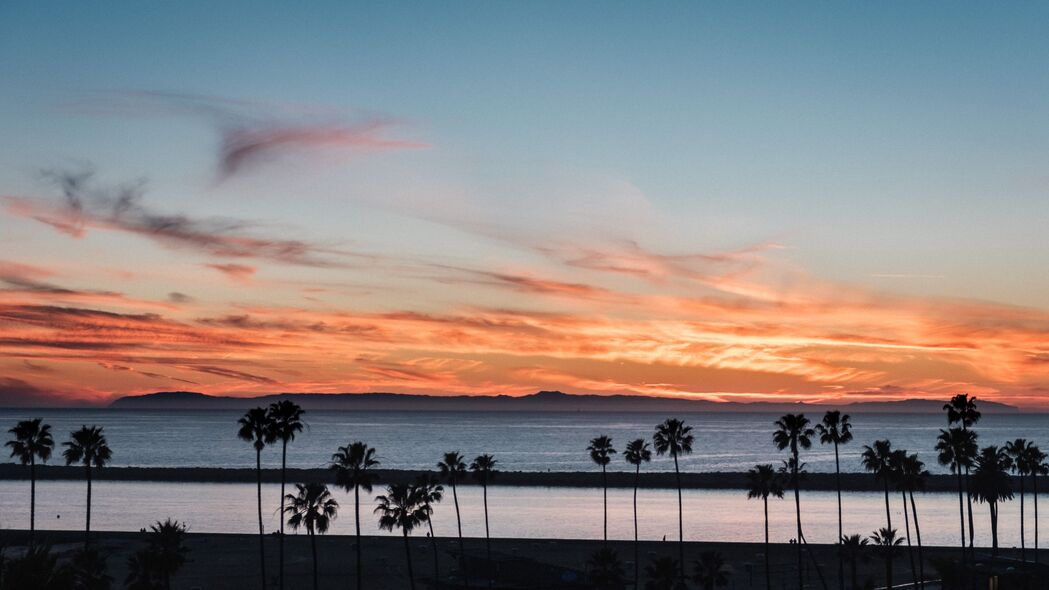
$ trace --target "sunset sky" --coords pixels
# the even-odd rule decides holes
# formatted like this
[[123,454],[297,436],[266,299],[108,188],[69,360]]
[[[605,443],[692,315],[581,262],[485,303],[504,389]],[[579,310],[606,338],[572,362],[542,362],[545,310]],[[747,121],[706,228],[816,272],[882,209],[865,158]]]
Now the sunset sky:
[[0,14],[0,405],[105,403],[117,395],[175,389],[238,395],[291,391],[522,394],[542,389],[738,400],[874,400],[967,394],[1049,410],[1049,34],[1049,4],[1004,11],[984,3],[657,4],[581,2],[317,3],[296,10],[280,2],[207,2],[4,2]]

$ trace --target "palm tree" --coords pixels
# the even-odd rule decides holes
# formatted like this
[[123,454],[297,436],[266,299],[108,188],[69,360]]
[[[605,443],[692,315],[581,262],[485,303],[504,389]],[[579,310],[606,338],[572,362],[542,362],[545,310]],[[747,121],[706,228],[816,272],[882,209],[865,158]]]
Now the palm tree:
[[639,583],[639,547],[638,528],[637,505],[637,498],[640,476],[640,467],[642,463],[651,461],[652,455],[648,442],[644,439],[639,438],[628,443],[623,455],[626,461],[635,467],[635,476],[633,498],[634,544],[634,562],[635,568],[634,583],[634,587],[637,588]]
[[85,529],[85,548],[90,544],[90,525],[92,486],[92,468],[103,468],[111,461],[112,453],[108,445],[102,427],[92,426],[83,426],[80,430],[71,432],[69,441],[62,443],[67,448],[62,452],[67,466],[76,463],[84,464],[87,483],[86,520]]
[[189,550],[185,545],[185,538],[188,528],[185,524],[169,518],[162,522],[158,522],[150,526],[150,535],[149,548],[150,556],[148,560],[155,576],[160,578],[164,589],[169,590],[171,577],[185,564]]
[[449,483],[452,489],[454,506],[456,514],[458,537],[460,549],[460,566],[463,572],[465,587],[470,588],[469,579],[467,570],[459,504],[457,497],[457,482],[465,476],[467,467],[463,457],[459,451],[445,453],[443,458],[437,465],[441,474]]
[[700,555],[698,560],[694,561],[694,573],[693,580],[699,584],[705,590],[714,590],[715,587],[720,587],[728,585],[729,578],[731,574],[731,568],[726,564],[722,555],[716,551],[704,551]]
[[617,452],[612,445],[612,440],[609,436],[602,435],[591,440],[587,448],[591,459],[594,463],[601,467],[602,471],[604,516],[603,519],[603,538],[606,545],[608,540],[607,531],[607,466],[611,460],[611,456]]
[[296,494],[289,494],[284,498],[288,504],[282,509],[287,518],[287,524],[294,530],[305,527],[311,542],[313,579],[313,589],[317,590],[319,585],[316,535],[327,533],[331,523],[337,516],[339,506],[337,501],[333,498],[326,484],[312,483],[296,484]]
[[664,556],[655,559],[645,567],[646,579],[645,590],[674,590],[678,585],[683,583],[680,579],[679,574],[681,567],[677,561],[671,557]]
[[439,573],[439,556],[437,543],[432,522],[433,506],[438,503],[443,499],[444,488],[437,480],[427,473],[418,477],[415,484],[420,491],[424,508],[426,512],[426,520],[429,528],[429,532],[434,558],[434,584],[439,587],[440,574]]
[[871,544],[875,546],[876,551],[882,555],[885,560],[886,566],[886,584],[885,588],[893,588],[893,562],[899,550],[899,546],[902,542],[902,539],[898,537],[895,529],[882,528],[873,532],[870,538]]
[[763,502],[764,514],[764,544],[766,589],[771,590],[771,572],[769,551],[770,547],[769,540],[768,497],[784,498],[784,491],[781,478],[771,464],[757,465],[748,472],[748,488],[747,499],[761,498]]
[[924,463],[918,458],[917,454],[903,456],[898,467],[897,480],[898,489],[909,497],[918,548],[918,565],[919,585],[924,589],[924,556],[917,510],[913,492],[924,490],[925,486],[925,480],[930,473],[924,469]]
[[493,578],[489,524],[487,497],[487,486],[490,480],[497,472],[495,467],[497,462],[491,454],[482,454],[475,458],[468,468],[473,472],[474,478],[482,485],[485,523],[486,541],[486,549],[488,569],[488,587],[492,588]]
[[[290,400],[281,400],[270,405],[268,409],[268,416],[271,426],[271,436],[274,441],[280,440],[282,447],[281,472],[281,498],[280,513],[284,514],[285,504],[286,466],[287,446],[304,427],[302,419],[304,412],[302,408]],[[279,589],[284,590],[284,529],[285,521],[281,517],[279,543]]]
[[423,492],[414,486],[402,484],[392,484],[387,487],[387,494],[375,497],[378,504],[374,511],[379,517],[379,528],[393,532],[395,528],[401,529],[403,535],[410,586],[411,590],[415,589],[414,576],[412,566],[409,536],[412,531],[423,524],[428,517],[427,510],[423,501]]
[[940,430],[935,448],[939,464],[950,468],[951,472],[957,475],[961,536],[962,558],[965,558],[965,504],[964,500],[965,486],[963,475],[973,463],[977,451],[976,438],[976,433],[957,427],[946,430]]
[[991,524],[992,540],[992,554],[996,556],[998,549],[998,505],[1000,501],[1009,500],[1013,498],[1011,483],[1008,473],[1012,462],[1005,450],[993,445],[982,448],[977,458],[972,478],[972,495],[980,502],[988,504]]
[[[976,406],[976,398],[963,394],[957,394],[944,404],[943,408],[947,414],[948,426],[955,424],[960,424],[963,431],[968,431],[981,419],[981,413]],[[965,466],[965,477],[967,496],[968,530],[970,551],[974,546],[974,525],[972,501],[973,495],[969,490],[970,482],[970,466]]]
[[890,457],[890,477],[895,489],[901,493],[901,497],[905,526],[905,537],[912,578],[912,588],[919,587],[918,570],[915,563],[910,526],[910,518],[908,510],[908,498],[904,480],[904,463],[908,461],[908,453],[901,448],[893,451]]
[[1035,563],[1039,563],[1039,523],[1038,500],[1038,475],[1049,475],[1049,466],[1045,463],[1047,455],[1034,444],[1031,448],[1030,462],[1032,482],[1032,487],[1034,507],[1034,547]]
[[360,515],[360,490],[371,493],[375,476],[372,470],[381,463],[375,458],[376,451],[363,442],[355,441],[348,445],[339,447],[333,455],[330,467],[335,473],[335,484],[348,492],[352,489],[354,496],[354,506],[356,545],[356,581],[358,590],[362,587],[362,557]]
[[54,445],[50,424],[42,424],[42,419],[36,419],[21,421],[8,431],[14,438],[5,444],[12,449],[10,457],[17,458],[22,465],[29,465],[30,469],[31,493],[30,525],[30,545],[34,543],[35,531],[35,467],[38,458],[44,464],[50,459]]
[[[843,537],[842,499],[841,492],[839,446],[851,442],[853,438],[851,431],[850,415],[833,410],[825,413],[821,423],[815,425],[814,431],[820,436],[820,444],[833,444],[835,455],[835,479],[837,494],[838,522],[838,540]],[[839,547],[838,556],[839,589],[844,590],[843,557]]]
[[265,535],[262,508],[261,452],[267,444],[274,442],[272,426],[269,416],[264,408],[258,407],[248,411],[238,421],[239,428],[237,435],[241,440],[252,443],[256,453],[257,499],[261,577],[261,587],[265,590],[266,584]]
[[864,552],[869,543],[868,539],[857,534],[847,536],[843,536],[839,541],[841,545],[842,549],[850,564],[851,574],[851,589],[856,590],[859,588],[858,580],[857,576],[859,559],[865,555]]
[[889,498],[889,488],[890,482],[893,478],[892,451],[891,442],[887,440],[877,440],[870,446],[865,445],[862,455],[862,463],[865,469],[873,474],[877,480],[882,481],[884,485],[884,493],[886,517],[886,530],[893,530],[892,525]]
[[604,546],[595,552],[587,561],[588,577],[590,582],[596,590],[623,590],[625,583],[622,564],[616,551]]
[[679,455],[691,454],[694,437],[691,433],[692,427],[677,419],[671,418],[656,426],[653,442],[658,455],[670,454],[674,460],[679,509],[679,556],[678,563],[680,571],[680,579],[683,583],[685,577],[684,564],[682,487],[680,478]]
[[1018,438],[1005,444],[1004,450],[1011,460],[1011,469],[1017,476],[1019,483],[1020,511],[1020,531],[1021,561],[1026,561],[1025,534],[1025,490],[1024,479],[1032,470],[1032,455],[1033,443],[1022,438]]
[[803,414],[786,414],[775,422],[776,430],[773,434],[773,442],[779,450],[790,449],[791,458],[787,465],[791,473],[790,484],[794,491],[796,511],[797,555],[799,588],[804,588],[803,575],[803,554],[802,550],[803,540],[800,505],[800,479],[799,475],[803,467],[800,461],[800,448],[809,449],[811,445],[811,437],[815,434],[814,430],[808,427],[809,421]]

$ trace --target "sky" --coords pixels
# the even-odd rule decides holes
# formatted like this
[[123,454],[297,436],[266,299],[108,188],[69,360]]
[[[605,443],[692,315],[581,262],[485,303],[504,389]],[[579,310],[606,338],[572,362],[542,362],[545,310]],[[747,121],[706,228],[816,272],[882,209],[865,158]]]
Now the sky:
[[732,401],[863,401],[970,394],[1027,408],[1049,409],[1049,35],[1049,6],[1035,3],[638,3],[580,2],[314,3],[224,2],[4,2],[0,9],[0,405],[100,404],[122,395],[176,389],[235,395],[300,391],[519,395],[550,388],[576,393],[659,395]]

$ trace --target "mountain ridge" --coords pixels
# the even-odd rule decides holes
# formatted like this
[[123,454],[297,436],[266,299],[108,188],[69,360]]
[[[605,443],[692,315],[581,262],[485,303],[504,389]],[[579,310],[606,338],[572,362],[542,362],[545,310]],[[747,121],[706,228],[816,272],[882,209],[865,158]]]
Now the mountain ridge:
[[[244,409],[282,399],[293,399],[307,410],[334,410],[345,409],[379,411],[388,410],[441,411],[582,411],[601,412],[646,411],[714,412],[780,412],[803,411],[813,412],[837,409],[854,413],[941,413],[944,401],[918,398],[892,401],[863,401],[838,404],[795,402],[727,402],[620,394],[606,395],[584,394],[570,394],[559,391],[542,391],[522,396],[512,396],[504,394],[477,396],[455,395],[441,396],[384,392],[346,393],[279,393],[248,397],[214,395],[188,391],[164,391],[145,394],[125,396],[112,401],[108,407],[116,409]],[[980,401],[980,409],[987,413],[1019,413],[1019,408],[998,402]]]

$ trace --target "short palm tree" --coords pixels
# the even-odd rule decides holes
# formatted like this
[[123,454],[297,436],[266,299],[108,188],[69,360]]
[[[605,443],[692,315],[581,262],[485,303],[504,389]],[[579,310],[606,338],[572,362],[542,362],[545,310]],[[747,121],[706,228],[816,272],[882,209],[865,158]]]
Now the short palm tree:
[[[281,467],[281,484],[280,513],[284,513],[286,496],[285,491],[286,482],[287,450],[288,443],[294,440],[297,433],[301,432],[306,424],[301,420],[304,413],[302,408],[289,400],[281,400],[270,405],[268,409],[268,417],[271,427],[271,436],[274,441],[280,440],[282,446]],[[283,590],[285,581],[284,570],[284,531],[285,519],[281,518],[279,544],[279,588]]]
[[381,463],[375,458],[376,451],[363,442],[355,441],[348,445],[339,447],[333,455],[330,467],[335,472],[335,484],[348,492],[352,489],[354,496],[355,533],[356,537],[356,582],[358,590],[362,587],[362,557],[360,515],[360,490],[371,493],[375,477],[373,470]]
[[50,458],[55,444],[51,432],[51,425],[43,424],[40,418],[29,420],[21,421],[8,431],[14,438],[5,444],[11,448],[11,457],[17,459],[21,464],[30,466],[30,500],[30,545],[34,543],[35,531],[35,494],[36,466],[37,460],[45,464]]
[[894,477],[894,470],[892,462],[893,452],[891,442],[884,440],[877,440],[871,445],[865,445],[862,455],[862,464],[864,468],[875,476],[876,480],[881,481],[884,487],[884,494],[886,518],[886,525],[885,530],[893,530],[892,525],[889,498],[889,489]]
[[716,551],[703,551],[694,563],[694,571],[693,580],[704,590],[713,590],[717,587],[727,586],[731,575],[731,569],[725,561],[722,555]]
[[653,438],[654,446],[659,456],[669,454],[674,460],[679,512],[679,558],[677,562],[679,567],[679,578],[683,582],[685,578],[684,563],[682,486],[680,477],[679,456],[691,454],[695,438],[692,434],[692,427],[687,425],[683,421],[673,418],[669,418],[657,426]]
[[[843,538],[842,496],[841,492],[839,447],[852,441],[853,437],[851,430],[850,416],[839,411],[833,410],[825,413],[821,423],[815,425],[814,430],[820,437],[821,444],[833,444],[835,456],[835,482],[837,494],[838,524],[838,539]],[[843,557],[839,549],[838,556],[839,590],[844,590],[844,578]]]
[[633,496],[634,547],[634,587],[637,588],[639,583],[639,544],[638,527],[637,498],[640,476],[640,468],[642,463],[651,462],[652,454],[647,440],[640,438],[628,443],[623,455],[625,460],[635,467],[635,476]]
[[623,565],[616,551],[604,546],[591,555],[587,562],[588,579],[595,590],[623,590],[625,586],[625,576],[623,570]]
[[1012,461],[1004,450],[992,445],[983,448],[977,457],[972,477],[972,494],[979,502],[988,504],[991,525],[992,539],[992,554],[997,556],[998,546],[998,506],[1001,501],[1013,499],[1013,495],[1010,478],[1008,474]]
[[[981,419],[981,413],[977,408],[975,397],[970,397],[966,394],[957,394],[944,404],[943,408],[947,415],[948,427],[959,423],[963,431],[971,432],[971,428]],[[970,466],[964,466],[967,495],[968,531],[969,546],[971,550],[974,546],[974,525],[972,501],[973,495],[970,489]]]
[[426,521],[429,528],[429,534],[433,551],[434,567],[434,584],[439,587],[440,574],[439,571],[439,555],[437,542],[432,521],[433,507],[443,500],[444,489],[437,479],[428,474],[417,477],[415,484],[420,491],[422,500],[426,513]]
[[150,526],[150,549],[153,555],[151,560],[156,574],[162,581],[164,590],[170,590],[170,580],[185,563],[190,550],[185,545],[185,537],[189,527],[185,524],[169,518],[162,522],[157,522]]
[[764,516],[764,542],[766,590],[771,590],[771,578],[769,529],[768,506],[768,497],[784,498],[784,490],[780,475],[771,464],[755,465],[757,466],[748,471],[748,490],[747,495],[748,499],[761,498],[763,502]]
[[491,454],[482,454],[475,458],[469,467],[476,481],[481,484],[483,492],[483,500],[486,538],[486,549],[488,569],[488,586],[492,588],[493,578],[490,537],[487,497],[487,486],[493,476],[497,473],[496,466],[497,461]]
[[379,527],[384,530],[393,531],[400,528],[403,536],[406,555],[408,573],[411,589],[415,590],[415,585],[412,564],[409,537],[412,531],[423,524],[428,517],[427,510],[423,501],[423,492],[413,485],[393,484],[387,487],[387,494],[375,497],[378,504],[374,512],[379,515]]
[[800,449],[808,449],[812,446],[811,439],[815,433],[813,429],[809,427],[809,420],[802,414],[786,414],[775,422],[776,429],[773,434],[773,441],[778,450],[790,449],[791,457],[787,464],[791,474],[790,483],[794,492],[796,512],[797,553],[799,589],[804,587],[803,564],[803,535],[801,522],[800,499],[800,474],[802,467],[800,460]]
[[925,489],[925,481],[929,474],[924,468],[924,463],[918,458],[917,453],[903,456],[899,463],[897,477],[897,488],[909,498],[914,525],[918,550],[918,567],[919,585],[924,589],[924,555],[917,510],[914,495],[914,491],[921,491]]
[[442,459],[437,465],[440,473],[450,485],[452,490],[457,523],[457,531],[460,549],[460,566],[463,572],[465,587],[470,588],[469,579],[467,570],[463,536],[462,531],[460,509],[457,497],[457,484],[466,474],[467,465],[461,453],[457,451],[445,453]]
[[673,590],[683,583],[680,579],[679,573],[681,568],[677,560],[670,557],[665,556],[656,558],[645,567],[646,581],[644,586],[645,590]]
[[1020,532],[1021,560],[1026,562],[1025,529],[1025,477],[1030,474],[1032,467],[1032,454],[1033,444],[1022,437],[1005,443],[1004,450],[1011,460],[1011,471],[1016,474],[1019,485],[1020,513]]
[[958,426],[947,430],[940,430],[935,448],[939,464],[950,468],[951,472],[957,476],[961,535],[962,556],[965,557],[965,507],[964,496],[966,487],[964,478],[964,474],[973,463],[977,452],[976,435],[973,431],[964,430]]
[[108,444],[102,427],[94,426],[83,426],[80,430],[71,432],[69,441],[62,443],[67,448],[62,452],[67,466],[76,463],[84,464],[87,484],[86,520],[85,527],[85,548],[90,544],[90,526],[92,487],[92,469],[97,468],[101,469],[108,465],[112,457],[112,452]]
[[857,534],[844,536],[839,540],[844,554],[850,564],[851,576],[851,588],[855,590],[859,588],[858,579],[858,563],[860,559],[866,556],[865,552],[869,542],[867,538]]
[[587,449],[591,459],[594,463],[601,467],[602,471],[603,493],[603,538],[606,545],[608,540],[607,525],[607,466],[611,461],[611,456],[617,452],[612,445],[612,440],[609,436],[602,435],[591,440]]
[[261,577],[261,587],[265,590],[266,584],[265,535],[262,507],[262,486],[261,453],[267,444],[274,442],[272,425],[266,409],[259,407],[247,411],[238,421],[239,428],[237,434],[239,439],[252,443],[256,453],[257,507]]
[[885,588],[893,588],[893,563],[895,558],[898,554],[902,539],[898,537],[895,529],[882,528],[873,532],[870,538],[871,543],[877,552],[882,556],[885,561],[886,573],[886,584]]
[[318,561],[316,541],[316,535],[326,533],[332,521],[336,519],[338,512],[339,504],[332,496],[327,485],[319,483],[307,483],[305,484],[296,484],[296,494],[288,494],[285,498],[287,504],[283,509],[289,526],[294,530],[304,527],[310,539],[312,556],[313,588],[317,590],[319,584],[318,571]]

